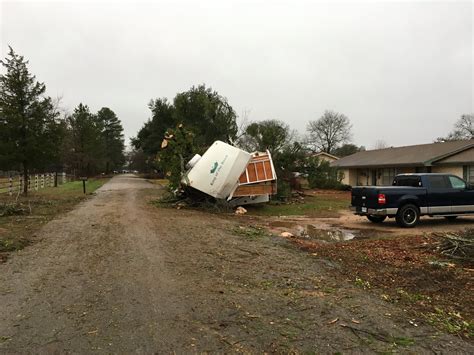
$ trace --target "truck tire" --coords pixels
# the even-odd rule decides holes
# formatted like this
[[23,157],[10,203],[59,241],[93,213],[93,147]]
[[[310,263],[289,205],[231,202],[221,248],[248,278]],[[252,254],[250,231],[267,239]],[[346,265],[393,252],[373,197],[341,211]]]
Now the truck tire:
[[406,228],[411,228],[415,227],[418,223],[420,218],[420,211],[418,207],[412,204],[407,204],[399,208],[399,209],[396,216],[396,221],[399,226]]
[[381,223],[388,217],[384,216],[370,215],[367,215],[367,219],[372,222],[375,223]]

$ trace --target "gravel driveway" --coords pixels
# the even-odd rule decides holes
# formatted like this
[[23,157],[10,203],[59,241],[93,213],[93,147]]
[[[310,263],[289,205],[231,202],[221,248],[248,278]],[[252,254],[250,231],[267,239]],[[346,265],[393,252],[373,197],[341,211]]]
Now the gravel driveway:
[[130,175],[116,176],[102,187],[94,197],[82,203],[74,210],[47,224],[38,235],[38,242],[18,253],[0,267],[0,353],[63,353],[246,352],[375,352],[379,351],[454,352],[474,353],[472,344],[456,337],[439,333],[429,325],[420,323],[415,326],[402,310],[352,283],[334,278],[332,271],[338,266],[297,250],[281,238],[243,233],[237,218],[219,216],[193,211],[158,208],[148,202],[161,194],[160,188]]

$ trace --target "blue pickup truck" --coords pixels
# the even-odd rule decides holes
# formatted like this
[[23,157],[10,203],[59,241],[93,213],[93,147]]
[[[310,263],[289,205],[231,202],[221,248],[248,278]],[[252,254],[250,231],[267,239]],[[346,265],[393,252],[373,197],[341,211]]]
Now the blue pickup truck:
[[461,215],[474,214],[474,188],[456,175],[427,173],[425,174],[407,174],[397,175],[394,179],[392,186],[360,186],[352,188],[351,209],[355,214],[365,216],[374,223],[381,223],[387,218],[396,218],[397,223],[402,227],[408,228],[416,226],[420,220],[420,216],[427,215],[431,217],[442,216],[449,220],[453,220]]

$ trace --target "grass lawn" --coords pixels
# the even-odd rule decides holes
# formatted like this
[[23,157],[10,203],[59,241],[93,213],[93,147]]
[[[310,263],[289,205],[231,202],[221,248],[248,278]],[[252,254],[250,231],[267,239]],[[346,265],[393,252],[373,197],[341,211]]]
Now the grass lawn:
[[36,231],[44,224],[58,215],[70,211],[78,203],[104,184],[109,179],[89,179],[86,183],[86,189],[87,195],[83,194],[82,185],[82,181],[77,181],[71,182],[55,187],[46,188],[36,191],[32,190],[27,197],[20,195],[17,200],[16,195],[0,194],[0,261],[5,260],[9,252],[21,249],[34,241]]
[[325,194],[320,194],[309,196],[305,196],[303,200],[298,200],[288,203],[283,203],[273,202],[266,204],[245,207],[248,211],[248,215],[275,216],[286,216],[303,215],[313,217],[336,217],[339,215],[338,211],[347,209],[350,204],[350,195],[346,193],[329,193]]

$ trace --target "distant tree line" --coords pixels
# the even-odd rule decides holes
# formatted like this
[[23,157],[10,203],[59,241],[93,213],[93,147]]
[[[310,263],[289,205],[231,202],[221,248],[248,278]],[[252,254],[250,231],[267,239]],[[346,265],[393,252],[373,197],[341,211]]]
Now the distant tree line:
[[[122,166],[125,162],[123,129],[120,120],[111,109],[104,107],[96,113],[91,113],[87,105],[79,104],[72,114],[66,115],[60,113],[57,102],[47,95],[45,84],[37,81],[35,76],[28,70],[28,61],[9,47],[9,52],[6,58],[0,61],[6,73],[0,75],[0,171],[20,171],[26,182],[30,173],[63,170],[80,175],[91,176],[102,172],[107,173]],[[24,193],[27,194],[28,184],[24,184]]]

